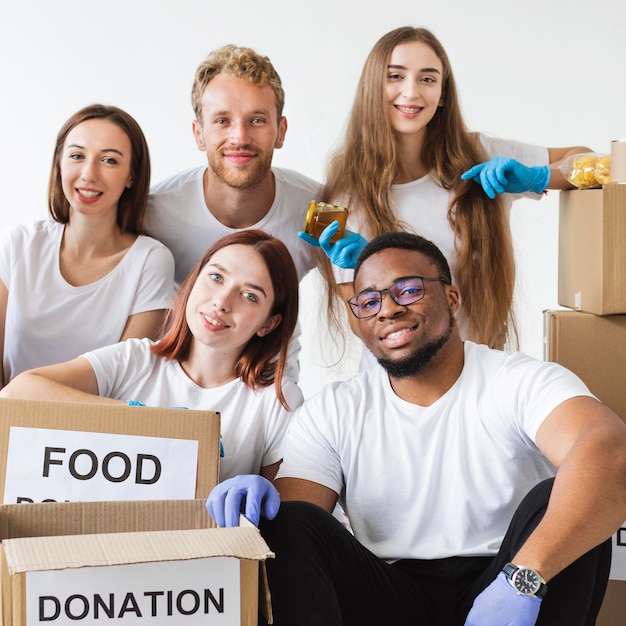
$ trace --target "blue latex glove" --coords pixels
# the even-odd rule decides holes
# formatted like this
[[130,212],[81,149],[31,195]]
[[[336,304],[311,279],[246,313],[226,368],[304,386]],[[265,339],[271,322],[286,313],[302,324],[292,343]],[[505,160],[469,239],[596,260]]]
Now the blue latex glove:
[[497,156],[486,162],[475,166],[462,174],[460,179],[465,180],[471,179],[482,185],[483,189],[489,198],[493,199],[497,193],[522,193],[528,191],[540,194],[547,188],[550,177],[550,166],[538,166],[528,167],[513,159]]
[[482,592],[477,596],[465,622],[465,626],[534,626],[538,616],[542,599],[518,594],[507,579],[504,573],[500,572],[494,581]]
[[[258,526],[261,514],[268,519],[272,519],[277,515],[280,504],[279,494],[271,482],[259,475],[239,475],[224,481],[215,486],[209,495],[206,504],[207,511],[215,521],[219,527],[235,527],[239,525],[239,516],[242,511],[246,518],[256,526]],[[245,511],[241,510],[245,501]]]
[[354,269],[359,255],[367,243],[367,240],[359,234],[345,229],[344,237],[333,243],[329,241],[336,233],[340,225],[338,221],[333,221],[324,229],[320,235],[319,240],[304,232],[299,232],[297,236],[310,245],[318,247],[321,247],[333,264],[345,269]]
[[[133,400],[127,400],[127,404],[130,406],[135,406],[144,407],[148,406],[144,403],[139,401]],[[188,407],[180,406],[174,406],[168,408],[181,409],[188,410]]]

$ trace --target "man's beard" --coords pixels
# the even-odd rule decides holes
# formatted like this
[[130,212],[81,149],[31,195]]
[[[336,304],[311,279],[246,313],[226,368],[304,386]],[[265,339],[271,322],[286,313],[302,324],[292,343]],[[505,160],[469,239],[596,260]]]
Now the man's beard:
[[224,166],[223,155],[216,156],[209,155],[209,165],[216,177],[228,186],[234,189],[242,190],[255,187],[263,181],[268,172],[271,168],[271,153],[268,159],[264,157],[257,161],[254,168],[242,173]]
[[440,335],[423,346],[417,348],[412,354],[401,360],[394,360],[381,357],[377,357],[378,362],[385,370],[391,378],[401,379],[410,377],[420,373],[431,361],[434,357],[443,347],[447,343],[456,322],[454,315],[450,311],[450,323],[446,330]]

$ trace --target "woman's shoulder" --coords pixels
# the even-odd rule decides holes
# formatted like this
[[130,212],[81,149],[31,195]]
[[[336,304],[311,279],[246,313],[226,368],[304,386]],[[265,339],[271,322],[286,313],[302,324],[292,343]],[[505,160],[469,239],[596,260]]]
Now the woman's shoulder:
[[148,235],[142,234],[137,236],[134,245],[139,249],[149,250],[154,249],[162,249],[169,250],[161,241]]
[[141,370],[147,363],[157,363],[165,367],[170,362],[165,359],[161,359],[161,364],[159,356],[154,354],[151,349],[155,342],[148,338],[137,338],[133,337],[122,341],[99,347],[84,353],[83,356],[91,362],[95,361],[102,362],[111,362],[119,365],[125,362],[132,363],[136,366],[137,370]]
[[26,238],[51,235],[58,236],[63,232],[64,225],[57,222],[51,219],[44,219],[18,224],[12,227],[9,232],[9,236],[17,238]]
[[129,250],[133,255],[139,255],[144,258],[159,259],[159,265],[165,263],[169,266],[174,267],[174,258],[172,253],[169,248],[160,241],[147,235],[139,235]]
[[510,139],[503,138],[487,133],[481,132],[475,134],[486,154],[489,159],[495,156],[504,156],[516,159],[525,163],[544,154],[547,150],[544,146],[540,146]]
[[31,253],[37,250],[39,254],[42,249],[47,245],[55,248],[63,232],[63,225],[52,220],[39,220],[31,222],[14,225],[10,230],[4,232],[2,236],[2,244],[5,249],[11,248],[22,253],[27,252]]

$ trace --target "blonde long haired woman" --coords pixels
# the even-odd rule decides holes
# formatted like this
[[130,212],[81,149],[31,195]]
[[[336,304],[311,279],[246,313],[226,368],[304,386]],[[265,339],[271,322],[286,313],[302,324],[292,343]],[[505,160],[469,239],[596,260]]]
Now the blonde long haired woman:
[[[331,290],[329,305],[332,319],[336,319],[334,292],[345,300],[352,296],[352,266],[366,240],[388,231],[411,230],[435,242],[448,258],[463,300],[458,319],[463,338],[501,348],[507,338],[517,341],[512,306],[515,281],[515,263],[509,223],[509,210],[516,193],[527,192],[538,199],[545,188],[563,189],[571,186],[555,167],[570,154],[589,151],[586,147],[547,148],[498,139],[468,131],[463,121],[451,66],[443,46],[429,30],[406,26],[385,34],[370,52],[361,75],[343,143],[329,162],[325,198],[349,208],[348,236],[333,245],[328,240],[337,227],[330,225],[318,242],[300,234],[309,243],[322,246],[329,258],[343,269],[322,258],[322,272]],[[478,170],[468,171],[479,163]]]

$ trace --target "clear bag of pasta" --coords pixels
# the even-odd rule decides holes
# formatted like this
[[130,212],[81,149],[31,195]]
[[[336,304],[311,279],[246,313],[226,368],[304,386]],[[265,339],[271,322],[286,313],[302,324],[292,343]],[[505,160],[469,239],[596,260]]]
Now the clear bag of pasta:
[[579,189],[587,189],[601,186],[610,182],[610,155],[606,154],[592,153],[583,153],[570,156],[563,161],[558,168],[567,180]]

